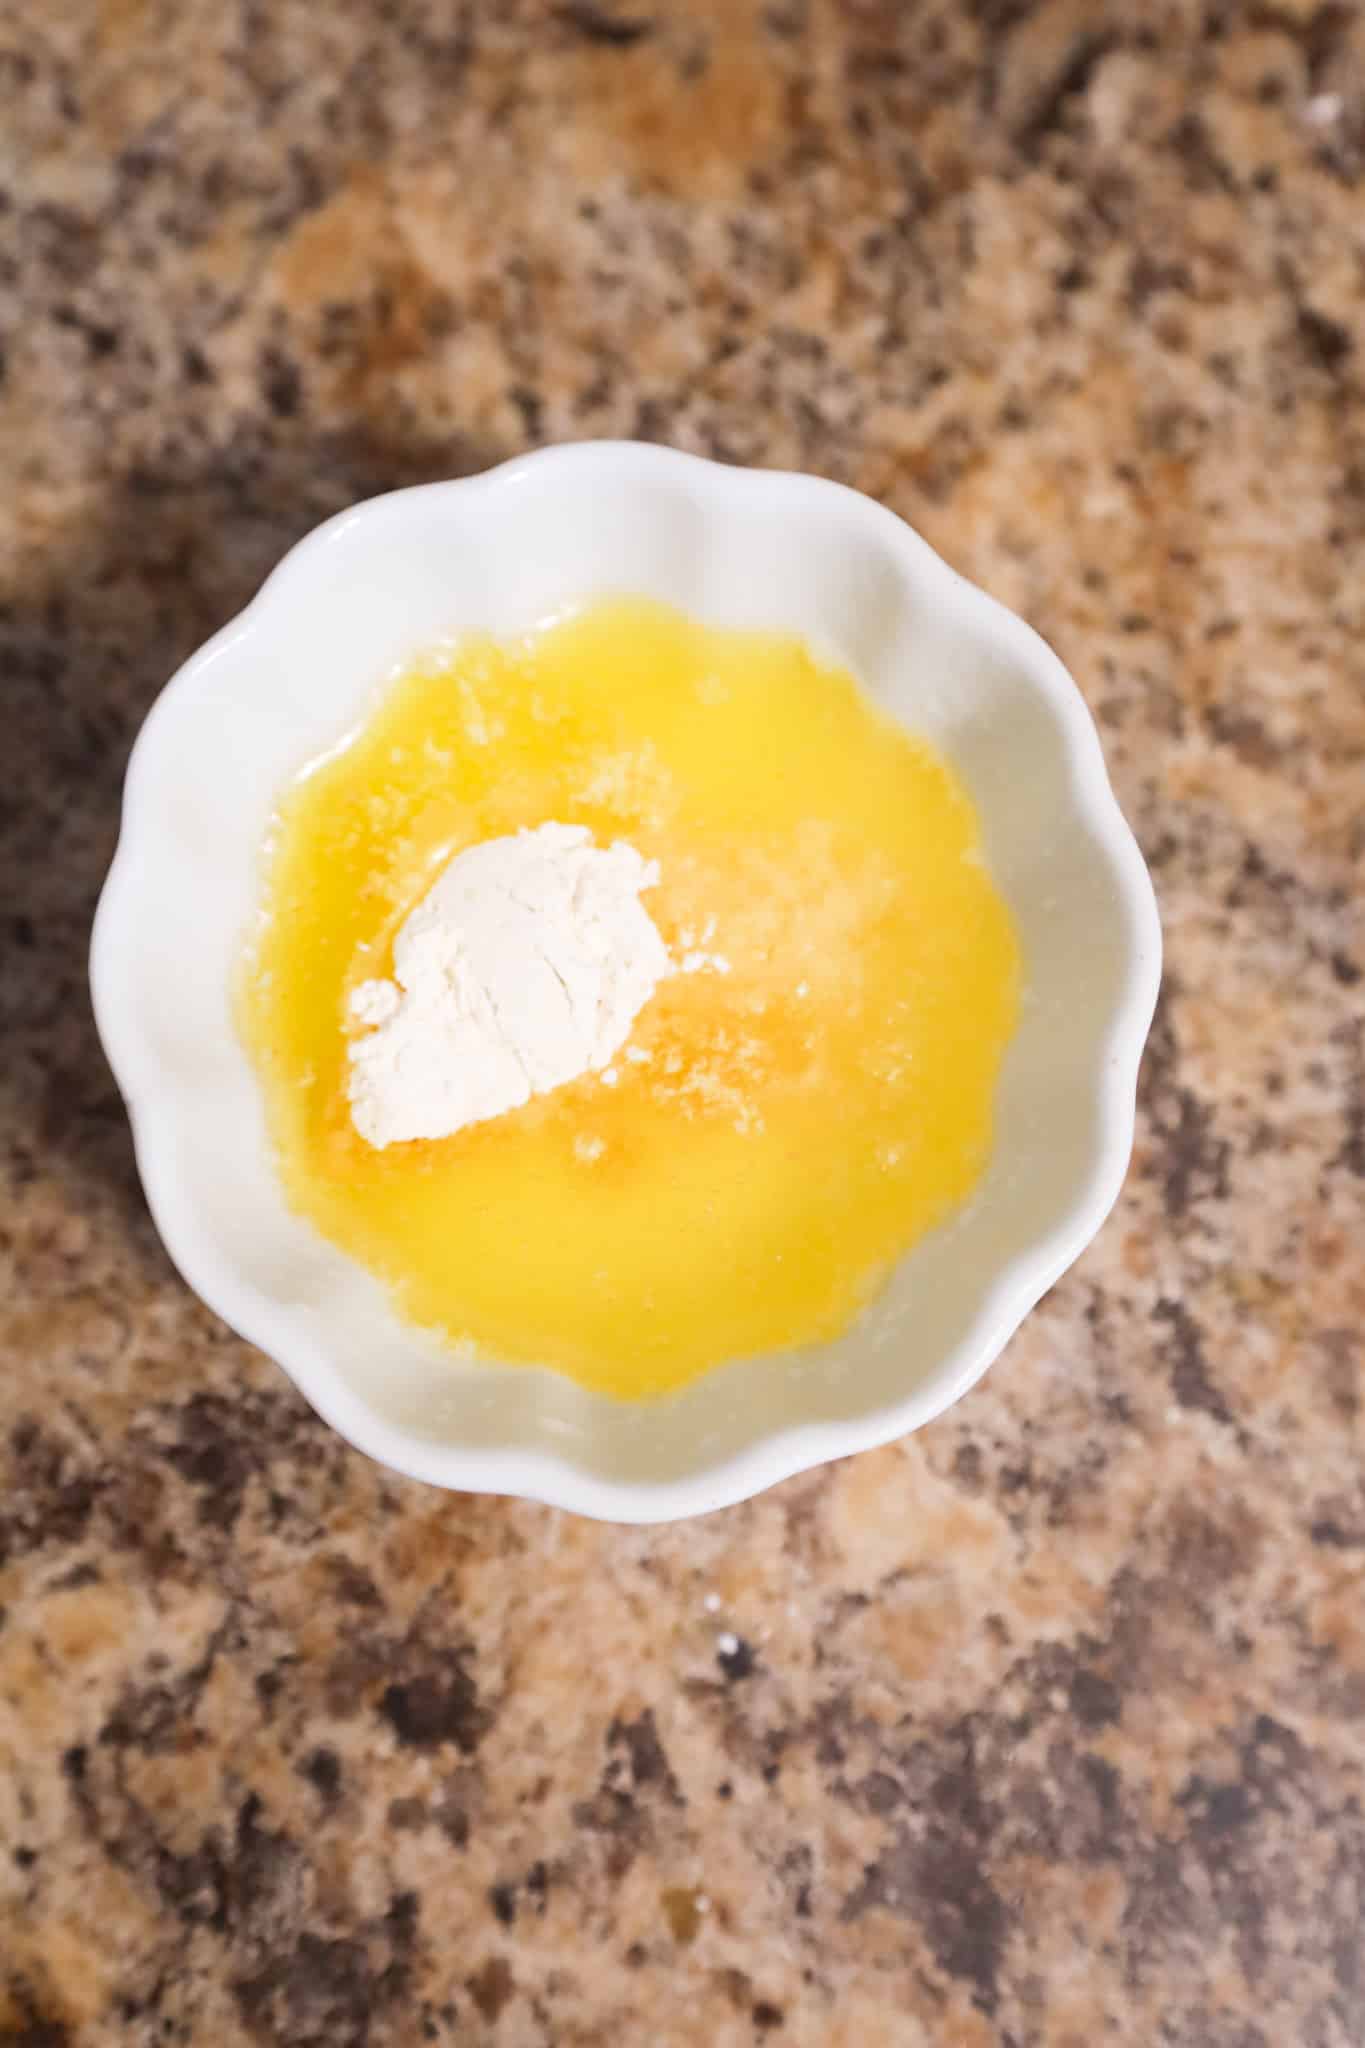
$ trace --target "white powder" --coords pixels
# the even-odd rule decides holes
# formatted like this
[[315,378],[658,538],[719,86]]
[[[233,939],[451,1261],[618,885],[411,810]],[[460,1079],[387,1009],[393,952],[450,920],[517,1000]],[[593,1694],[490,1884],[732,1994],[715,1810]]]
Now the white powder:
[[401,928],[394,947],[394,979],[364,982],[352,995],[351,1014],[368,1031],[351,1046],[350,1102],[354,1126],[371,1145],[444,1137],[593,1071],[615,1078],[611,1066],[638,1014],[672,966],[663,942],[639,895],[659,881],[658,868],[625,843],[599,848],[586,827],[551,823],[472,846],[455,856]]
[[678,934],[681,952],[678,964],[679,971],[685,974],[704,972],[727,974],[731,971],[731,962],[722,955],[705,949],[705,943],[714,937],[716,929],[716,918],[710,915],[700,931],[685,925]]

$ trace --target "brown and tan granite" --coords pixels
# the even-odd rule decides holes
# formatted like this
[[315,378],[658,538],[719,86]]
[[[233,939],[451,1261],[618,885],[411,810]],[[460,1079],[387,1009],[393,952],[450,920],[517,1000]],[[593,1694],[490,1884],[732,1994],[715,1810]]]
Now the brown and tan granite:
[[[1361,1405],[1365,942],[1356,914],[1365,838],[1365,15],[1351,0],[768,0],[62,0],[0,0],[0,674],[3,678],[0,1025],[0,2042],[19,2048],[104,2044],[733,2048],[1354,2048],[1365,2036],[1365,1425]],[[883,498],[1053,639],[1086,690],[1162,895],[1170,971],[1144,1079],[1136,1166],[1111,1225],[966,1402],[919,1436],[693,1525],[640,1533],[399,1482],[350,1452],[176,1280],[145,1218],[121,1107],[92,1035],[83,960],[129,743],[158,686],[305,528],[351,499],[555,438],[625,434],[844,478]]]

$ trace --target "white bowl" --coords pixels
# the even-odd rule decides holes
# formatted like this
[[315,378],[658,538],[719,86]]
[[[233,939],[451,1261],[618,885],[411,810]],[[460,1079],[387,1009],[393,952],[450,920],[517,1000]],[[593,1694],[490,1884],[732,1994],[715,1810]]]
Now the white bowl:
[[[449,1487],[522,1495],[599,1517],[645,1523],[719,1508],[813,1464],[897,1438],[938,1414],[976,1382],[1033,1304],[1084,1248],[1115,1201],[1132,1147],[1135,1075],[1159,984],[1160,932],[1150,879],[1109,786],[1097,736],[1078,690],[1056,657],[1026,625],[958,576],[890,511],[828,480],[726,467],[648,445],[601,443],[547,449],[478,477],[398,491],[333,518],[293,549],[248,607],[181,668],[149,714],[127,771],[121,838],[96,917],[90,972],[100,1036],[130,1110],[143,1185],[166,1248],[189,1283],[218,1314],[280,1363],[320,1414],[357,1447],[402,1472]],[[351,730],[388,671],[454,629],[523,630],[570,602],[608,593],[649,594],[714,623],[794,630],[851,668],[883,706],[950,756],[978,804],[989,861],[1019,926],[1027,993],[1001,1073],[993,1160],[971,1204],[902,1260],[885,1292],[841,1340],[803,1352],[732,1363],[667,1398],[629,1405],[587,1392],[556,1372],[457,1363],[393,1314],[381,1286],[288,1209],[273,1167],[259,1089],[230,1017],[229,979],[255,899],[272,801],[300,768]]]

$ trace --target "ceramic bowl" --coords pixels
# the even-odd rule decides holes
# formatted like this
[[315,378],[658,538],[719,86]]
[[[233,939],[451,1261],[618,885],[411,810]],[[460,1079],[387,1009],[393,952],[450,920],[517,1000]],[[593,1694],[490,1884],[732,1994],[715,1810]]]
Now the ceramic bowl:
[[[391,1467],[441,1486],[519,1495],[605,1518],[646,1523],[716,1509],[817,1463],[888,1441],[930,1420],[967,1391],[1098,1228],[1116,1198],[1132,1147],[1135,1075],[1158,986],[1160,934],[1150,879],[1111,791],[1095,730],[1074,681],[1033,630],[954,572],[899,518],[849,489],[807,476],[744,470],[645,445],[605,443],[551,448],[472,478],[397,491],[335,517],[292,549],[249,606],[179,670],[151,711],[128,766],[121,836],[95,922],[91,977],[100,1035],[129,1109],[146,1196],[170,1256],[206,1304],[280,1364],[319,1413],[357,1447]],[[879,703],[950,756],[978,805],[989,862],[1017,920],[1026,974],[1021,1024],[1002,1064],[993,1161],[969,1206],[904,1257],[883,1294],[837,1343],[729,1364],[662,1400],[618,1404],[550,1371],[457,1362],[395,1316],[380,1286],[288,1209],[274,1170],[259,1090],[230,1016],[229,983],[259,887],[261,848],[275,798],[296,772],[352,729],[390,669],[454,630],[524,630],[570,603],[619,592],[655,596],[709,622],[795,631],[854,671]]]

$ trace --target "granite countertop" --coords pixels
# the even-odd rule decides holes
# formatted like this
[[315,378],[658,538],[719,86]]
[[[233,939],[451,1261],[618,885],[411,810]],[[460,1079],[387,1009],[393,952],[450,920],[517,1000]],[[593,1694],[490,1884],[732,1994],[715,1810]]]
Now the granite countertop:
[[[0,1061],[0,2043],[558,2047],[614,2042],[983,2048],[1346,2048],[1365,2037],[1365,1425],[1361,1411],[1365,943],[1350,906],[1365,850],[1365,13],[1349,4],[1069,0],[635,0],[616,8],[526,0],[0,2],[0,321],[3,1051]],[[368,492],[469,469],[544,440],[619,434],[840,477],[880,497],[1050,637],[1081,680],[1162,897],[1170,969],[1143,1080],[1135,1166],[1111,1223],[969,1398],[923,1433],[692,1525],[638,1532],[400,1482],[345,1449],[258,1356],[191,1299],[156,1244],[85,998],[84,956],[130,740],[161,682],[308,525]]]

